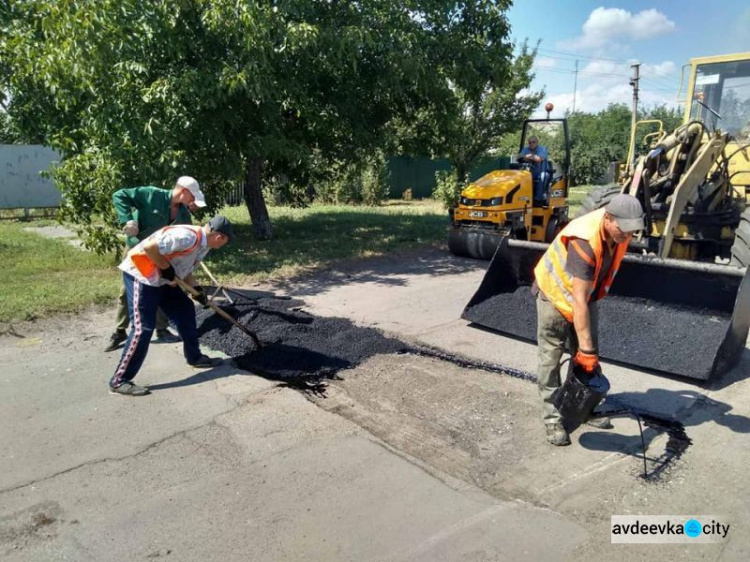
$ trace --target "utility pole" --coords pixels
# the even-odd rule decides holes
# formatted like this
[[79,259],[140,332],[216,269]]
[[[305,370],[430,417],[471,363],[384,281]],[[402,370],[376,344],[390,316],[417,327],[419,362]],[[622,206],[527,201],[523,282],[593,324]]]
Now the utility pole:
[[[639,91],[639,71],[640,63],[631,64],[633,71],[633,76],[630,80],[630,84],[633,88],[633,94],[632,111],[631,124],[630,147],[631,151],[634,148],[635,132],[638,111]],[[635,155],[629,153],[629,157],[628,166],[632,166],[632,159]]]
[[579,60],[577,59],[575,60],[574,83],[574,91],[572,107],[572,113],[575,113],[576,103],[577,84],[578,66]]

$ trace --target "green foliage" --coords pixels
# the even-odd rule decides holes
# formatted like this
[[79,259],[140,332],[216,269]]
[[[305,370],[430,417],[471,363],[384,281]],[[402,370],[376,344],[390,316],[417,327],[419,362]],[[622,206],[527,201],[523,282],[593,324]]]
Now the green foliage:
[[457,206],[463,183],[459,181],[457,171],[453,169],[449,171],[439,171],[435,173],[436,185],[432,195],[434,199],[440,202],[445,209],[448,209]]
[[[571,149],[571,185],[581,185],[598,183],[613,161],[624,162],[627,157],[632,116],[631,110],[625,104],[611,104],[608,108],[596,114],[578,112],[566,115],[569,122]],[[639,113],[639,119],[659,119],[663,121],[665,131],[669,134],[681,123],[681,115],[679,111],[663,106],[657,106]],[[656,130],[654,126],[638,127],[635,146],[638,154],[648,150],[649,146],[643,142],[645,135]]]
[[328,178],[322,180],[315,186],[315,199],[321,203],[336,204],[351,204],[378,205],[387,197],[389,189],[386,158],[382,152],[377,152],[373,155],[356,160],[352,163],[341,163],[333,168]]
[[472,79],[452,82],[449,95],[430,111],[426,111],[396,128],[402,150],[411,148],[412,152],[418,152],[421,147],[429,147],[428,155],[435,157],[448,157],[460,180],[465,181],[471,168],[491,151],[496,149],[510,134],[518,131],[542,98],[543,92],[521,93],[529,88],[534,77],[531,69],[537,52],[522,44],[519,55],[514,58],[512,54],[513,45],[508,38],[508,24],[502,11],[503,7],[499,5],[488,11],[493,22],[494,30],[492,34],[479,36],[476,41],[488,40],[487,50],[492,54],[476,64],[472,61],[462,61],[468,66],[461,73],[464,77],[471,72]]
[[[11,101],[8,111],[19,129],[64,153],[65,161],[55,180],[72,208],[67,215],[77,221],[92,248],[103,251],[111,246],[110,222],[104,210],[111,192],[123,186],[148,184],[170,186],[178,175],[191,174],[203,184],[212,212],[229,186],[243,180],[258,193],[262,181],[283,173],[294,186],[316,181],[316,167],[341,162],[356,164],[361,155],[389,147],[394,123],[421,117],[430,131],[433,123],[449,124],[469,103],[484,115],[512,100],[522,80],[509,64],[511,49],[504,13],[510,1],[469,0],[458,5],[454,1],[368,0],[349,2],[306,0],[239,2],[235,0],[90,0],[79,2],[51,0],[10,0],[3,5],[0,23],[0,80]],[[379,199],[376,181],[364,179],[362,201]],[[460,160],[470,161],[476,151],[462,146]],[[92,221],[91,213],[102,209],[104,223]],[[464,126],[453,129],[453,139],[464,134]],[[432,135],[451,147],[452,139]]]
[[0,109],[0,144],[13,144],[18,142],[19,136],[13,125],[12,121],[6,112]]
[[116,166],[117,161],[93,147],[82,153],[72,155],[55,168],[52,174],[56,185],[65,185],[65,198],[61,205],[59,219],[69,222],[77,226],[77,231],[87,248],[103,253],[110,252],[118,252],[122,246],[117,227],[117,218],[111,201],[112,185],[118,185],[122,173]]
[[272,241],[261,243],[253,242],[247,219],[238,208],[227,208],[222,210],[234,223],[237,241],[209,255],[209,267],[220,278],[239,283],[294,276],[304,271],[329,265],[340,260],[385,254],[407,248],[416,248],[444,243],[446,229],[445,213],[435,204],[392,202],[376,207],[362,206],[338,206],[315,204],[305,208],[273,207],[269,209],[276,228],[276,235]]

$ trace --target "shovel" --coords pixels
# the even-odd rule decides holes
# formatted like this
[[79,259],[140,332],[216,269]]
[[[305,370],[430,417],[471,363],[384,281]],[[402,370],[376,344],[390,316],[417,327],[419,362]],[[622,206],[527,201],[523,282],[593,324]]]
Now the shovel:
[[[207,301],[207,304],[214,312],[234,325],[251,338],[254,344],[258,348],[263,347],[256,334],[243,325],[228,313],[210,301]],[[187,283],[178,277],[174,278],[179,287],[192,296],[197,296],[201,294]]]
[[211,297],[212,301],[220,291],[224,294],[225,298],[229,301],[230,304],[234,304],[234,302],[225,289],[218,281],[213,275],[209,269],[204,262],[201,262],[201,266],[203,270],[209,278],[217,287]]

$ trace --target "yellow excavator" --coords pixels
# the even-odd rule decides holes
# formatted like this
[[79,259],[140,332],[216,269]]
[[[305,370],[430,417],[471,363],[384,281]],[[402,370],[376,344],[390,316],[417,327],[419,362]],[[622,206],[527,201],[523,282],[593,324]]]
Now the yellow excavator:
[[[632,244],[608,297],[601,302],[603,323],[600,327],[600,354],[609,360],[703,381],[717,377],[735,365],[744,351],[750,325],[750,283],[747,266],[750,262],[750,211],[747,203],[750,192],[750,53],[691,59],[684,124],[672,133],[664,132],[661,122],[638,122],[631,133],[628,159],[621,168],[620,183],[590,192],[577,216],[605,206],[617,193],[628,193],[640,199],[646,213],[646,229]],[[478,290],[465,309],[463,317],[479,325],[516,337],[535,341],[535,313],[527,286],[533,281],[533,268],[547,245],[503,239]],[[646,135],[647,152],[636,158],[637,127],[658,125],[657,130]],[[617,325],[607,325],[611,316],[619,318]],[[503,314],[510,309],[515,315]]]
[[519,153],[527,146],[528,140],[534,138],[547,153],[547,158],[540,162],[534,162],[525,157],[520,157],[518,162],[510,165],[510,169],[492,171],[469,185],[461,192],[458,205],[449,210],[451,221],[448,243],[450,251],[456,255],[488,260],[492,258],[503,237],[550,243],[568,220],[568,206],[567,201],[570,160],[570,145],[567,120],[549,118],[554,105],[547,103],[547,119],[529,119],[524,122]]

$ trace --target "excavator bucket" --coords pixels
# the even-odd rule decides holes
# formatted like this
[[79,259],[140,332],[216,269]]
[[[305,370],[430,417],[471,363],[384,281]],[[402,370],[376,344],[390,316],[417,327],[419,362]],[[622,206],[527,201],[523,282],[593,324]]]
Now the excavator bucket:
[[[604,359],[668,374],[702,380],[714,379],[735,366],[744,351],[750,325],[750,283],[748,269],[678,260],[626,255],[608,296],[597,303],[599,311],[599,353]],[[533,269],[547,248],[546,244],[503,239],[498,248],[478,289],[461,316],[475,325],[528,341],[536,341],[536,303],[530,289],[533,282]]]

